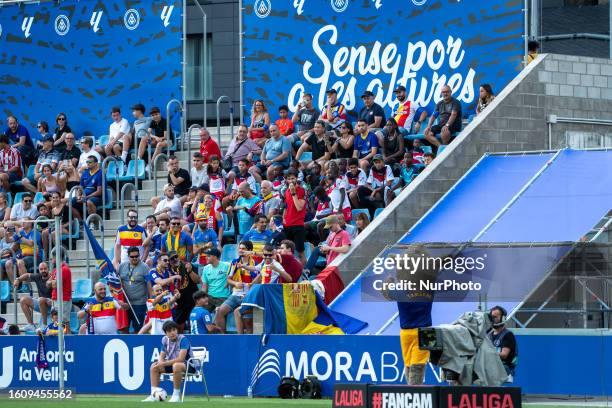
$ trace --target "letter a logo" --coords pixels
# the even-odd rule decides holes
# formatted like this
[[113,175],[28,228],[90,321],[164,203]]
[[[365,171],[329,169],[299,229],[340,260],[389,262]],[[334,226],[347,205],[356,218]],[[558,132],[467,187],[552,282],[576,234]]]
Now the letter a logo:
[[31,27],[33,23],[34,17],[24,17],[24,19],[22,23],[22,30],[24,33],[25,38],[29,38],[31,34],[30,31]]
[[99,25],[103,12],[104,11],[94,11],[92,14],[90,21],[90,25],[96,34],[99,30]]
[[169,21],[173,12],[174,6],[175,5],[170,5],[172,6],[164,6],[164,7],[161,14],[161,18],[165,27],[168,27],[170,23]]

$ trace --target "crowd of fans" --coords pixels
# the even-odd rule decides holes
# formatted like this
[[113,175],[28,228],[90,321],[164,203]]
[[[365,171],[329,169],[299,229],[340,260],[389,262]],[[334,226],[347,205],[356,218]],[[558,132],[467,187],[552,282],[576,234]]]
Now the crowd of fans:
[[[225,333],[229,314],[233,314],[238,333],[252,332],[252,316],[239,310],[243,298],[253,284],[296,282],[313,278],[339,255],[348,252],[352,241],[385,206],[427,166],[432,163],[440,146],[450,143],[461,129],[462,109],[447,85],[442,90],[442,99],[431,112],[408,99],[403,85],[396,88],[397,103],[389,113],[374,101],[374,94],[368,90],[362,94],[364,105],[352,123],[334,88],[327,91],[327,103],[320,112],[313,105],[312,95],[305,94],[292,117],[287,106],[281,106],[274,116],[260,99],[253,104],[249,125],[241,125],[224,154],[206,128],[200,129],[200,148],[192,156],[193,167],[187,169],[174,154],[167,161],[167,182],[161,196],[151,198],[152,212],[144,214],[129,209],[126,224],[119,227],[111,260],[121,281],[125,297],[112,297],[105,282],[95,282],[92,299],[85,301],[78,318],[86,320],[78,332],[96,334],[122,332],[162,334],[163,323],[173,319],[180,329],[198,333]],[[41,329],[48,334],[58,332],[55,303],[55,269],[46,261],[54,244],[53,225],[31,221],[62,216],[62,233],[71,233],[69,218],[82,219],[101,210],[103,185],[101,162],[108,155],[127,163],[132,147],[138,159],[156,158],[173,140],[158,107],[147,112],[142,104],[132,106],[133,123],[122,117],[120,108],[112,108],[107,144],[97,146],[90,136],[77,142],[64,113],[58,114],[53,134],[44,120],[37,124],[38,133],[33,135],[11,115],[6,129],[0,137],[0,218],[5,221],[0,231],[0,276],[25,294],[19,301],[28,322],[26,333],[38,329],[32,312],[41,312]],[[62,272],[66,322],[70,319],[72,288],[71,269],[63,263]],[[477,112],[483,111],[494,97],[490,85],[482,85]],[[21,198],[9,206],[8,197],[22,190]],[[67,194],[74,186],[82,186],[71,195]],[[123,310],[127,317],[114,319]],[[33,285],[37,288],[38,298],[33,297]],[[139,143],[133,146],[137,134]]]

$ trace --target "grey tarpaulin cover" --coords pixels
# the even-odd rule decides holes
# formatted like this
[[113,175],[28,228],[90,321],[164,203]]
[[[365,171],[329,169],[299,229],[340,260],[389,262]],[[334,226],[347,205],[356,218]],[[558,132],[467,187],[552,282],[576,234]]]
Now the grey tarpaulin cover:
[[[437,365],[442,368],[459,373],[459,382],[463,385],[499,386],[507,379],[507,375],[496,349],[486,335],[487,331],[491,327],[487,314],[482,312],[466,312],[451,325],[444,325],[438,326],[443,332],[443,352]],[[474,380],[474,374],[478,377]]]

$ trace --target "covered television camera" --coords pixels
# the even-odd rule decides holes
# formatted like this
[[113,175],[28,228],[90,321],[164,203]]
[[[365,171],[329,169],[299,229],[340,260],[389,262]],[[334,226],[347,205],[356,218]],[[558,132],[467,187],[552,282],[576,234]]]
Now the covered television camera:
[[499,386],[507,380],[507,375],[497,351],[487,336],[487,332],[491,327],[490,314],[483,312],[466,312],[453,323],[434,327],[419,328],[419,348],[423,350],[430,350],[430,362],[441,367],[446,380],[454,385],[466,385]]

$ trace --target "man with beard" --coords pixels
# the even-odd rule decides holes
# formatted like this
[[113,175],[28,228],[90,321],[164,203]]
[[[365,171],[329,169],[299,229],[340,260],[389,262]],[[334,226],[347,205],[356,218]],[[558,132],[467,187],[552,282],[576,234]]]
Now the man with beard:
[[[399,85],[394,91],[397,99],[397,103],[392,110],[391,115],[396,121],[399,127],[400,132],[404,135],[408,135],[412,127],[416,112],[419,107],[419,104],[408,99],[406,93],[406,89],[403,85]],[[427,115],[426,111],[423,111],[415,124],[414,132],[418,134],[421,124]]]
[[183,332],[185,322],[189,319],[190,313],[195,306],[195,302],[192,295],[199,290],[197,284],[201,283],[201,279],[197,272],[193,270],[192,266],[188,263],[184,264],[181,262],[177,253],[172,251],[167,254],[170,262],[170,270],[172,275],[181,277],[177,281],[177,286],[180,296],[177,300],[173,314],[174,320],[179,327],[179,332]]
[[131,209],[127,211],[128,223],[118,227],[117,235],[115,244],[113,264],[116,270],[120,263],[129,261],[128,250],[131,247],[137,247],[139,248],[142,261],[146,263],[149,253],[149,243],[146,242],[147,234],[145,228],[139,225],[138,224],[138,211]]

